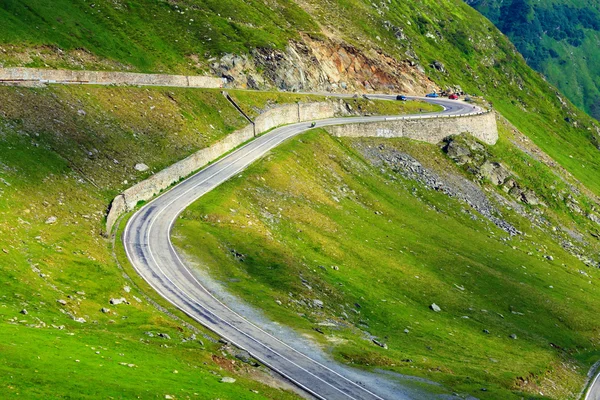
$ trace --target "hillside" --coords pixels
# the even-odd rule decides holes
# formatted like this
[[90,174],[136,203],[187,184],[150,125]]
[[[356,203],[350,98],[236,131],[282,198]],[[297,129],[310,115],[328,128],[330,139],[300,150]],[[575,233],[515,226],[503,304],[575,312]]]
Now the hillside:
[[[192,206],[176,226],[176,244],[230,291],[264,311],[266,316],[311,337],[340,361],[364,368],[379,368],[441,382],[446,389],[481,398],[576,398],[590,366],[600,358],[597,280],[600,195],[600,127],[529,66],[504,35],[464,1],[342,0],[263,1],[131,0],[68,1],[10,0],[0,3],[0,65],[216,75],[227,78],[230,92],[252,116],[276,102],[294,102],[316,98],[270,90],[305,91],[383,92],[419,94],[444,87],[466,92],[496,110],[501,131],[497,146],[485,146],[465,136],[440,147],[402,140],[334,139],[319,129],[296,139]],[[1,390],[36,398],[76,393],[93,398],[173,395],[206,398],[295,398],[264,371],[201,329],[191,341],[193,328],[155,309],[153,300],[170,309],[129,269],[120,247],[101,235],[106,207],[118,192],[246,124],[218,91],[163,88],[53,86],[37,89],[0,87],[0,231],[3,332]],[[404,111],[363,101],[352,100],[351,106],[371,112]],[[130,304],[110,305],[109,300],[123,296]],[[219,383],[222,376],[235,376],[235,385]],[[146,164],[150,169],[138,172],[135,164]],[[429,308],[434,302],[442,308],[438,314]],[[197,246],[200,238],[213,246]],[[234,91],[249,88],[263,92]]]
[[[119,248],[103,236],[106,208],[117,193],[195,151],[207,146],[248,123],[217,90],[80,86],[53,86],[45,88],[18,88],[1,86],[0,91],[0,185],[0,282],[3,288],[0,333],[4,339],[0,347],[0,393],[6,398],[65,398],[76,392],[78,398],[157,396],[192,396],[200,391],[201,398],[256,399],[264,398],[279,399],[296,398],[289,388],[246,356],[221,343],[213,335],[181,320],[182,314],[163,301],[137,277]],[[231,95],[251,116],[278,103],[317,100],[321,97],[273,93],[253,94],[231,91]],[[361,99],[349,99],[352,106],[370,113],[400,113],[411,108],[410,104],[369,102]],[[220,384],[221,377],[235,377],[235,385]]]
[[592,1],[585,2],[572,0],[534,2],[527,0],[518,0],[506,2],[494,0],[465,0],[472,6],[494,22],[498,28],[508,35],[527,61],[530,66],[544,74],[552,84],[556,85],[574,104],[585,110],[596,119],[600,118],[600,92],[598,78],[600,74],[599,64],[598,43],[600,36],[600,18],[599,3]]
[[[583,384],[587,363],[599,355],[593,346],[599,327],[595,315],[599,299],[597,262],[585,258],[598,252],[598,225],[589,219],[573,218],[572,205],[587,207],[595,203],[557,169],[545,165],[534,148],[504,124],[501,143],[488,147],[465,137],[454,141],[446,148],[402,139],[337,139],[315,130],[275,150],[272,155],[196,202],[182,216],[174,233],[175,243],[199,268],[206,268],[219,283],[278,322],[292,326],[330,350],[341,362],[366,368],[381,368],[442,383],[451,391],[484,399],[535,398],[575,399]],[[506,175],[488,170],[494,161],[506,167]],[[434,303],[442,309],[437,314],[429,307]]]

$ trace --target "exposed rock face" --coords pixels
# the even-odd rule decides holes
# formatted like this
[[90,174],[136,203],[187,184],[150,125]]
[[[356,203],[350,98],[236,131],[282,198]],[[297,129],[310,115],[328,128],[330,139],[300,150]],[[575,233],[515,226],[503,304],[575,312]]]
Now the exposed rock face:
[[540,200],[534,191],[530,189],[521,187],[517,181],[512,177],[512,173],[506,168],[498,162],[490,161],[490,156],[484,147],[473,139],[466,136],[447,138],[444,150],[448,156],[458,164],[467,166],[469,171],[481,179],[486,179],[496,186],[502,186],[502,189],[520,202],[533,206],[545,206],[544,202]]
[[437,88],[413,62],[395,60],[375,50],[365,53],[348,44],[331,40],[317,40],[304,36],[300,42],[290,42],[285,51],[277,50],[256,49],[250,56],[228,54],[212,64],[211,68],[215,74],[226,79],[231,87],[257,89],[276,88],[289,91],[345,91],[354,92],[377,91],[391,91],[412,94],[421,94]]

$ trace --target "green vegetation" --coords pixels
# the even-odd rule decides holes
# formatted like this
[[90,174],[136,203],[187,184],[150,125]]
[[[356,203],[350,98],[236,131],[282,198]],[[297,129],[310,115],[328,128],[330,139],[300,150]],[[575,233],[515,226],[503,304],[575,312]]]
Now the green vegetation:
[[[415,0],[192,1],[66,1],[12,0],[0,4],[0,61],[1,65],[126,70],[148,72],[205,73],[225,53],[248,54],[256,50],[266,62],[278,63],[272,49],[283,50],[290,40],[321,39],[326,51],[328,37],[373,59],[385,56],[424,71],[438,86],[461,88],[490,102],[510,123],[501,123],[501,142],[485,151],[508,166],[521,186],[533,189],[548,207],[516,204],[549,222],[540,229],[512,207],[501,207],[503,217],[525,234],[511,239],[488,221],[462,212],[467,206],[404,178],[385,165],[374,167],[361,154],[365,146],[391,148],[411,154],[432,170],[474,178],[470,168],[458,168],[434,146],[400,140],[336,140],[316,131],[293,141],[192,207],[178,226],[179,245],[199,258],[217,277],[240,278],[239,282],[227,280],[228,288],[264,310],[270,317],[312,335],[341,360],[368,368],[379,367],[438,380],[454,390],[484,398],[536,397],[571,398],[578,392],[587,368],[598,359],[597,273],[562,248],[576,242],[589,262],[597,259],[599,229],[592,220],[600,190],[599,126],[532,70],[508,40],[473,9],[459,0]],[[178,342],[192,333],[149,306],[142,293],[152,293],[139,279],[133,285],[123,277],[101,233],[106,206],[117,192],[247,123],[218,92],[166,88],[66,87],[38,89],[0,87],[0,280],[3,288],[1,333],[12,339],[2,344],[0,387],[34,397],[87,392],[77,384],[105,376],[127,375],[120,386],[104,385],[89,397],[143,396],[139,382],[148,379],[152,394],[168,394],[175,387],[192,396],[192,376],[207,379],[205,395],[219,389],[221,398],[252,396],[242,367],[236,374],[242,385],[218,386],[217,345]],[[593,64],[596,52],[594,20],[577,10],[577,23],[542,38],[552,60],[566,60],[574,45]],[[275,103],[299,101],[306,96],[230,92],[252,116]],[[350,99],[352,107],[370,113],[391,113],[418,103],[374,103]],[[568,67],[552,62],[545,73],[559,85],[584,64]],[[541,8],[527,9],[524,18],[509,21],[513,28],[541,17]],[[550,7],[544,20],[563,25],[561,13]],[[288,395],[260,386],[258,396],[281,398]],[[166,332],[173,338],[168,342],[146,336],[145,331]],[[63,369],[70,379],[46,370],[48,365],[71,365]],[[108,298],[126,296],[131,305],[109,306]],[[525,154],[520,147],[552,157],[543,162]],[[364,339],[369,333],[390,347],[386,350]],[[148,375],[149,368],[160,371],[160,365],[180,373]],[[490,194],[506,196],[503,190],[483,182]],[[229,256],[233,249],[245,255],[244,264]],[[148,172],[135,171],[137,162],[149,165]],[[439,314],[427,309],[434,302],[443,308]],[[92,361],[105,353],[112,363]],[[117,364],[128,357],[137,368]],[[313,306],[317,297],[325,303],[324,310]],[[591,82],[584,97],[594,98]],[[132,285],[132,295],[123,291],[125,284]],[[196,248],[199,237],[208,246]],[[118,314],[99,312],[105,306]],[[553,5],[578,5],[557,0]],[[580,106],[575,94],[565,91]]]
[[[340,361],[370,368],[384,368],[411,375],[420,375],[446,384],[451,390],[491,399],[538,395],[537,390],[552,398],[574,398],[583,383],[587,363],[600,354],[593,348],[600,328],[595,315],[599,297],[597,275],[565,250],[546,232],[508,208],[502,208],[503,217],[526,234],[512,238],[482,217],[473,220],[465,204],[399,176],[392,168],[372,165],[360,155],[360,149],[383,147],[411,154],[436,173],[470,177],[468,172],[461,172],[436,146],[399,139],[333,139],[318,129],[285,144],[242,174],[203,197],[186,211],[175,230],[175,244],[194,257],[230,290],[267,313],[270,318],[294,327],[330,348]],[[503,140],[496,146],[487,148],[493,159],[510,165],[522,186],[547,189],[536,193],[549,205],[538,209],[551,223],[576,229],[592,229],[589,221],[574,226],[565,202],[554,199],[551,194],[570,190],[551,169],[527,155],[512,144],[508,128],[502,126]],[[374,336],[390,348],[382,349],[368,339]],[[443,308],[439,314],[428,309],[433,302]],[[324,302],[323,309],[313,306],[314,298]],[[544,258],[551,253],[555,261]]]
[[[0,219],[0,336],[0,392],[6,397],[41,398],[107,398],[162,397],[169,394],[177,398],[193,397],[211,399],[296,398],[292,394],[257,383],[266,374],[221,354],[221,345],[203,331],[196,333],[198,340],[181,341],[194,333],[187,325],[162,313],[151,304],[152,299],[178,317],[184,316],[156,296],[137,276],[117,247],[122,272],[113,255],[111,242],[101,236],[106,207],[116,193],[192,152],[209,144],[247,123],[218,91],[151,88],[54,86],[41,89],[0,87]],[[233,376],[239,381],[234,384],[219,383],[221,376]],[[151,168],[146,172],[138,172],[132,167],[142,161]],[[130,304],[110,305],[109,299],[125,297]],[[158,337],[159,333],[169,334],[170,339]],[[125,279],[123,271],[133,280]]]
[[255,48],[281,48],[291,39],[297,37],[299,31],[317,30],[306,14],[296,5],[287,0],[277,0],[267,5],[261,1],[212,0],[200,2],[189,0],[175,2],[146,0],[121,1],[99,0],[94,2],[62,0],[50,2],[36,0],[6,0],[0,6],[0,42],[4,51],[0,50],[0,61],[7,65],[24,64],[28,66],[79,66],[88,68],[121,69],[125,66],[144,72],[201,72],[207,69],[206,58],[227,53],[246,53]]
[[504,2],[493,0],[468,0],[466,1],[495,23],[504,33],[508,35],[530,65],[548,77],[549,81],[556,85],[573,103],[584,109],[594,117],[600,119],[600,90],[597,78],[600,72],[598,68],[600,59],[597,43],[600,38],[600,13],[597,2],[571,0],[535,2],[528,0],[515,0]]
[[[250,379],[261,379],[262,373],[237,361],[233,364],[221,355],[219,346],[197,333],[203,344],[193,340],[181,343],[194,333],[179,321],[169,318],[150,304],[147,295],[178,316],[182,315],[160,300],[128,265],[126,258],[116,246],[120,264],[132,281],[125,278],[112,253],[112,243],[102,237],[106,207],[117,193],[153,173],[216,141],[247,123],[217,90],[83,86],[56,86],[40,89],[0,87],[0,216],[0,284],[3,288],[0,304],[0,333],[4,339],[0,347],[0,393],[26,397],[63,398],[75,393],[84,398],[154,396],[169,394],[181,399],[199,392],[201,398],[272,398],[277,399],[296,398],[288,393],[266,387]],[[259,96],[263,105],[291,101],[324,100],[317,96],[290,95],[283,93],[264,93]],[[256,99],[249,105],[243,92],[231,91],[245,108],[259,104]],[[221,384],[219,378],[226,375],[234,375],[239,382],[233,385]],[[110,305],[109,299],[124,297],[132,304]],[[133,168],[138,163],[148,164],[149,171],[139,172]],[[157,338],[157,333],[167,333],[172,339]],[[374,109],[381,102],[371,102]]]

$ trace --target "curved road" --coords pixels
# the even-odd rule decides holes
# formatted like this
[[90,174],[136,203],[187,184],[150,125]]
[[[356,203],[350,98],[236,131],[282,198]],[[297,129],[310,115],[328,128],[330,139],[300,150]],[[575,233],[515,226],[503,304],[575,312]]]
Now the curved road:
[[[286,140],[310,129],[310,123],[306,122],[279,127],[263,135],[202,170],[144,206],[129,221],[122,236],[127,255],[135,270],[163,297],[195,320],[238,347],[248,351],[252,356],[317,398],[331,400],[384,400],[377,387],[366,387],[361,383],[346,378],[339,373],[301,353],[237,314],[210,294],[189,270],[175,250],[170,239],[171,230],[179,214],[194,201],[241,171]],[[408,116],[380,116],[324,119],[317,122],[318,127],[349,123],[371,122],[402,118],[421,118],[478,113],[481,109],[462,102],[443,99],[425,99],[429,102],[444,106],[445,110],[441,112]],[[373,94],[372,98],[395,99],[395,96]],[[393,399],[408,399],[400,394]]]

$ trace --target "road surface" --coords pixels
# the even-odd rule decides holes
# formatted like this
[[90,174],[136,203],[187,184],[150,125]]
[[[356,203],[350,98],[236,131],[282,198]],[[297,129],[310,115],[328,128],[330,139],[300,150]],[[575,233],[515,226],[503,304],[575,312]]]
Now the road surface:
[[[288,379],[307,392],[320,399],[335,400],[381,400],[385,398],[378,387],[367,387],[346,377],[327,366],[294,349],[231,310],[208,292],[184,263],[172,245],[170,235],[174,223],[181,212],[203,195],[234,176],[286,140],[310,129],[310,122],[304,122],[281,127],[259,137],[194,175],[142,207],[128,222],[123,235],[123,241],[127,255],[135,270],[162,296],[195,320],[238,347],[247,351],[255,358]],[[444,99],[427,99],[428,102],[445,106],[445,111],[426,114],[427,117],[476,113],[482,110],[466,103]],[[386,116],[335,118],[316,121],[318,127],[351,123],[383,121],[398,118],[424,118],[424,114],[409,116]],[[408,395],[400,393],[394,395],[394,400],[409,399]],[[395,96],[373,95],[372,98],[395,99]]]

